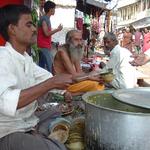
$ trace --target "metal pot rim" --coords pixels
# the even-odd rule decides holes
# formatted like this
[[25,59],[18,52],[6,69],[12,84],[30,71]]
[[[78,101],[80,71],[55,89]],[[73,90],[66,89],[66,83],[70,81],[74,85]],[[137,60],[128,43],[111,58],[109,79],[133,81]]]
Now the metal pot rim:
[[[150,116],[150,113],[135,112],[129,112],[118,110],[112,109],[107,107],[99,106],[96,105],[92,103],[87,102],[87,98],[90,96],[97,94],[109,93],[108,94],[110,93],[111,94],[115,91],[111,90],[106,90],[104,91],[96,91],[88,92],[82,95],[82,98],[85,103],[101,109],[110,111],[120,113],[126,114],[130,115],[128,114],[132,115],[136,115],[140,116],[138,115],[143,116],[143,115],[146,116]],[[132,106],[137,107],[143,109],[144,109],[144,108],[132,105]]]

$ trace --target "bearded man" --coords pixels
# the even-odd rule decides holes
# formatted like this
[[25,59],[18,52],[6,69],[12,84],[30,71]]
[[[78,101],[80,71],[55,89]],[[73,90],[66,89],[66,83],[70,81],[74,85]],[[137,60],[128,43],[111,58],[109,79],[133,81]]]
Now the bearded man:
[[[80,76],[85,76],[85,74],[82,70],[80,63],[81,60],[83,55],[83,47],[82,32],[77,30],[70,30],[66,35],[66,43],[60,47],[58,51],[55,56],[54,61],[54,73],[57,74],[65,73],[70,74],[75,78]],[[100,90],[104,89],[104,86],[98,82],[96,81],[100,81],[99,77],[97,77],[89,75],[86,74],[87,78],[86,78],[87,80],[86,81],[82,81],[78,83],[76,83],[70,86],[69,87],[67,90],[72,93],[78,93],[90,91]],[[95,81],[92,81],[93,80]]]

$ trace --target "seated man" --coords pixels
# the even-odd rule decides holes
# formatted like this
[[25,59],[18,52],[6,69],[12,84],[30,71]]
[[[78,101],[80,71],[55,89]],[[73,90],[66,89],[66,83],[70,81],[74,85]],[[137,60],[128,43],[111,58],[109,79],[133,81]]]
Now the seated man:
[[114,33],[108,32],[110,33],[106,33],[103,39],[104,41],[105,51],[110,54],[110,58],[106,65],[105,65],[104,69],[112,68],[115,76],[115,78],[111,83],[112,86],[117,89],[128,88],[133,88],[137,86],[137,75],[136,68],[134,67],[129,63],[131,59],[131,55],[132,55],[130,51],[123,47],[119,46],[118,41]]
[[[36,29],[33,24],[30,9],[23,5],[8,5],[0,8],[0,33],[7,42],[5,46],[0,46],[0,150],[66,150],[65,146],[57,141],[52,139],[48,139],[40,133],[38,129],[44,121],[34,115],[38,105],[36,100],[50,90],[57,88],[62,89],[67,89],[68,85],[72,83],[72,75],[60,75],[52,77],[52,74],[36,65],[26,51],[32,44],[36,42]],[[49,115],[45,118],[49,120]],[[44,110],[43,114],[45,115],[44,112],[49,112]]]
[[[74,78],[81,76],[84,76],[85,74],[82,70],[80,64],[81,59],[83,55],[82,37],[82,33],[80,31],[76,30],[70,30],[66,35],[66,42],[65,44],[61,46],[54,59],[54,70],[55,74],[66,73],[72,74]],[[96,81],[99,81],[99,78],[91,76],[90,76],[86,78],[91,80],[82,81],[78,83],[76,83],[68,87],[68,91],[73,92],[71,93],[85,92],[89,91],[102,90],[104,89],[104,85],[100,84]],[[92,80],[97,80],[95,81],[90,81]]]

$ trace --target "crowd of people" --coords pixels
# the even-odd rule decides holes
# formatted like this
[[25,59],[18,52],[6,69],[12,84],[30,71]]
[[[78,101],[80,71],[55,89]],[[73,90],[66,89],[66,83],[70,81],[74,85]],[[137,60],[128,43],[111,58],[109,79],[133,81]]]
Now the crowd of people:
[[138,53],[145,52],[150,48],[150,33],[148,29],[149,28],[145,28],[142,30],[138,29],[134,29],[132,26],[132,30],[130,27],[127,27],[121,30],[119,30],[117,34],[120,45],[128,49],[133,53],[134,52]]
[[[60,46],[54,58],[52,58],[51,51],[51,36],[57,32],[61,31],[63,27],[60,23],[57,29],[52,30],[51,27],[50,16],[54,15],[56,4],[48,0],[44,5],[45,14],[40,19],[38,26],[38,32],[32,21],[31,11],[27,6],[21,5],[6,5],[0,9],[0,33],[7,42],[5,45],[0,47],[0,82],[1,80],[0,89],[0,150],[42,150],[66,150],[65,146],[55,139],[47,139],[47,134],[40,132],[39,127],[45,125],[42,118],[35,114],[38,104],[37,99],[49,91],[62,94],[66,97],[66,102],[69,103],[73,94],[82,94],[87,91],[104,90],[105,84],[101,76],[93,74],[95,72],[84,73],[81,67],[80,62],[83,56],[84,48],[82,31],[74,30],[69,31],[66,35],[66,43]],[[109,53],[110,59],[106,64],[102,64],[100,70],[112,69],[115,76],[114,80],[109,84],[116,89],[127,88],[132,88],[137,86],[136,68],[133,66],[145,64],[150,60],[149,50],[148,52],[149,45],[145,45],[149,42],[146,28],[142,39],[142,34],[134,33],[134,38],[132,33],[127,29],[122,37],[118,34],[118,38],[114,33],[109,32],[105,34],[103,38],[105,50]],[[33,62],[32,58],[28,55],[27,50],[32,44],[37,43],[40,50],[40,61],[39,66]],[[133,40],[138,51],[143,47],[143,54],[139,54],[133,55],[135,61],[131,61],[132,50],[133,46],[132,47]],[[43,117],[49,119],[49,110],[41,112]],[[78,77],[86,77],[87,80],[76,82]],[[137,44],[139,39],[144,41],[143,46]],[[89,39],[84,38],[85,41]]]

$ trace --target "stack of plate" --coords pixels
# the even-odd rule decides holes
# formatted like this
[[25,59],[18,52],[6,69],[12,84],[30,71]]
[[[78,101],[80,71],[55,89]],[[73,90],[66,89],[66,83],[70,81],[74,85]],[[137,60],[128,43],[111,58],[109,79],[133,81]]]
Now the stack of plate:
[[83,150],[85,149],[84,142],[84,135],[85,123],[85,119],[83,117],[81,118],[82,117],[75,119],[72,124],[71,129],[70,127],[69,137],[66,144],[67,148],[71,150]]
[[57,140],[62,143],[65,143],[67,140],[69,136],[70,124],[71,123],[67,120],[63,118],[57,118],[56,120],[52,122],[49,126],[49,130],[50,134],[49,134],[48,138],[51,138]]

